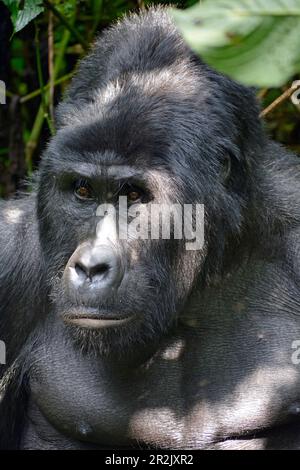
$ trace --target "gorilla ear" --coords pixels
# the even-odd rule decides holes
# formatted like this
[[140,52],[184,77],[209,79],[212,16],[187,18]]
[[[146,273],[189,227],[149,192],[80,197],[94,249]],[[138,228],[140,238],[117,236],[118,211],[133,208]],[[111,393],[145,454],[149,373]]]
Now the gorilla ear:
[[220,175],[223,183],[227,190],[238,194],[242,194],[246,191],[247,183],[247,163],[240,158],[238,153],[233,150],[224,149],[224,152],[222,158]]

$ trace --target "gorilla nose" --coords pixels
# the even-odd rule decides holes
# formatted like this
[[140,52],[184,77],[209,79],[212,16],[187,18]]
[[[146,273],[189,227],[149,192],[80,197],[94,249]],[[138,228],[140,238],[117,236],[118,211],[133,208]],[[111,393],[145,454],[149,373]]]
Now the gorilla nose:
[[64,276],[69,291],[79,294],[85,295],[87,293],[90,295],[104,293],[104,291],[113,289],[118,287],[123,277],[123,270],[120,262],[120,258],[113,248],[106,246],[92,246],[89,244],[78,248],[70,259],[66,268]]
[[94,265],[96,266],[90,265],[92,266],[87,266],[83,265],[79,260],[79,262],[75,264],[75,270],[78,277],[82,282],[87,282],[85,281],[93,282],[104,281],[104,279],[108,276],[111,269],[111,267],[106,263],[102,263]]

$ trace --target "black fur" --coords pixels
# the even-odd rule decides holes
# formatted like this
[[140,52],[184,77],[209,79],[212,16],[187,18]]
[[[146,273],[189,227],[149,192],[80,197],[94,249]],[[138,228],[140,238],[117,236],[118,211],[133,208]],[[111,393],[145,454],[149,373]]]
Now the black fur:
[[[259,118],[259,109],[253,91],[212,70],[192,53],[180,36],[165,10],[159,8],[126,18],[100,36],[90,53],[80,64],[67,95],[57,110],[58,133],[49,143],[36,178],[36,190],[28,197],[0,203],[0,338],[7,344],[7,366],[3,366],[2,397],[0,408],[0,444],[2,448],[102,448],[106,446],[152,446],[168,448],[220,448],[231,433],[238,436],[273,428],[295,415],[280,403],[296,403],[299,384],[299,371],[287,361],[291,343],[300,332],[299,303],[298,231],[300,216],[300,160],[267,138]],[[103,169],[113,165],[129,165],[154,202],[204,203],[205,207],[205,245],[201,251],[186,251],[182,242],[171,240],[121,242],[119,248],[126,273],[116,293],[98,299],[97,306],[93,301],[70,298],[62,279],[68,261],[78,246],[94,236],[96,205],[106,200],[109,192],[117,192],[127,177],[113,183],[103,177]],[[273,386],[275,397],[271,396],[271,383],[264,386],[266,399],[277,403],[276,411],[252,412],[250,399],[248,417],[234,420],[218,408],[227,395],[234,397],[234,387],[264,364],[277,365],[275,352],[286,357],[281,364],[293,367],[293,378],[280,388],[275,373]],[[82,309],[91,307],[111,313],[136,314],[136,322],[123,327],[92,331],[64,324],[62,320],[73,308]],[[91,168],[97,189],[97,199],[85,203],[79,202],[73,196],[73,182]],[[210,382],[205,400],[212,400],[217,415],[194,415],[197,426],[185,424],[193,405],[204,401],[197,379]],[[136,412],[161,407],[174,412],[158,426],[154,415],[148,421],[153,423],[150,431],[136,421]],[[160,356],[176,349],[177,340],[186,344],[180,357],[164,366]],[[299,440],[285,439],[272,434],[273,447],[296,448],[300,442],[294,429]],[[262,345],[253,332],[268,331],[268,324],[274,336]],[[114,414],[114,396],[122,409],[113,424],[105,413]],[[244,320],[237,316],[233,305],[247,304]],[[101,430],[88,416],[100,412]],[[184,427],[181,438],[174,432],[178,423]],[[276,327],[290,324],[277,335]],[[78,402],[77,412],[73,405],[73,393]],[[87,399],[81,403],[76,391]],[[223,422],[229,423],[230,433]]]

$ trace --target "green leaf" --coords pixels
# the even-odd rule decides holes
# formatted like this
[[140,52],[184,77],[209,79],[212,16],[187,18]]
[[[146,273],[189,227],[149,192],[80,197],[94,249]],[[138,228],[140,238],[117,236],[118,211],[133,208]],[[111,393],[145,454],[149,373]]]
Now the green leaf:
[[193,50],[200,54],[204,60],[219,70],[246,84],[266,87],[282,85],[296,73],[300,71],[300,41],[299,37],[300,25],[300,0],[208,0],[184,11],[173,10],[173,16],[184,37]]
[[21,30],[31,21],[35,18],[42,12],[44,11],[44,7],[42,6],[43,0],[24,0],[22,3],[21,0],[2,0],[9,10],[11,15],[11,19],[13,24],[14,29],[14,33],[15,33]]

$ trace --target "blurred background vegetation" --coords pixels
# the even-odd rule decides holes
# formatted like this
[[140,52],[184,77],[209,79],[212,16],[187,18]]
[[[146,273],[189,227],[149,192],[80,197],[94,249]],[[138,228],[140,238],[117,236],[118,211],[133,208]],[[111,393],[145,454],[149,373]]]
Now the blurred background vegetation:
[[290,100],[292,82],[300,79],[300,0],[210,0],[160,1],[127,0],[0,0],[0,78],[6,85],[6,104],[0,104],[0,197],[6,197],[18,190],[23,190],[22,182],[36,168],[42,151],[50,137],[55,131],[53,109],[63,93],[71,78],[79,58],[83,56],[96,35],[125,13],[154,4],[172,5],[178,9],[173,12],[175,21],[192,48],[217,69],[251,86],[255,86],[262,108],[266,108],[285,92],[284,98],[265,115],[266,124],[272,137],[300,154],[300,106]]

